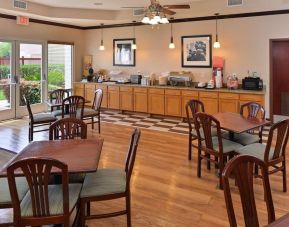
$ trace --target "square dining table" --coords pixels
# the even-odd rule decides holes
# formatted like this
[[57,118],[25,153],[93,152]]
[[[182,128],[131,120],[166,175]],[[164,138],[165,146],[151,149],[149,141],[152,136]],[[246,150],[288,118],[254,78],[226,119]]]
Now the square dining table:
[[234,134],[237,133],[237,134],[247,132],[247,131],[255,129],[262,126],[269,125],[270,121],[252,117],[245,117],[240,114],[236,113],[226,112],[220,112],[213,115],[220,123],[220,125],[221,129],[226,130],[229,132],[229,138],[230,140],[234,140]]
[[[103,142],[103,138],[97,138],[93,139],[66,140],[42,141],[35,141],[26,146],[22,151],[11,160],[3,166],[0,172],[0,177],[7,177],[6,168],[13,162],[26,158],[30,158],[34,157],[39,158],[43,157],[56,159],[67,164],[69,173],[83,173],[94,172],[97,170],[102,148]],[[56,169],[51,171],[56,175],[60,171]],[[22,175],[22,173],[20,170],[15,174]]]

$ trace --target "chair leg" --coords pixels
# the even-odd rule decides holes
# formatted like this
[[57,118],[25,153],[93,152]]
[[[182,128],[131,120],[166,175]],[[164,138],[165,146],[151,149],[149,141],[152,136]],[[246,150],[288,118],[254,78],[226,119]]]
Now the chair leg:
[[218,158],[219,157],[215,156],[215,169],[218,169],[218,163],[217,165],[218,159]]
[[126,204],[127,218],[127,227],[131,227],[131,211],[130,196],[130,192],[128,192],[128,195],[126,197]]
[[90,216],[90,211],[91,205],[90,207],[90,202],[86,202],[88,203],[85,205],[87,205],[86,210],[87,208],[86,213],[87,214],[85,215]]
[[209,153],[207,156],[207,158],[210,160],[207,160],[207,169],[210,170],[211,168],[210,155]]
[[31,124],[30,127],[30,141],[28,142],[33,141],[33,130],[34,132],[33,124]]
[[200,179],[201,175],[201,159],[202,161],[201,154],[201,150],[202,149],[198,148],[198,164],[197,171],[197,175]]
[[189,134],[188,150],[188,160],[191,160],[192,152],[192,143],[191,145],[192,141],[192,136]]
[[282,163],[283,169],[282,173],[283,171],[283,192],[287,192],[287,188],[286,173],[286,161],[283,161]]
[[98,116],[98,129],[100,135],[100,126],[101,128],[100,123],[100,113]]
[[258,164],[257,166],[255,163],[255,175],[258,176],[259,172]]
[[220,170],[219,175],[219,187],[222,191],[223,189],[222,178],[222,174],[224,167],[224,162],[223,157],[219,157],[219,172]]
[[91,119],[92,129],[94,129],[94,117],[92,115]]
[[31,127],[29,123],[28,137],[29,143],[31,140]]
[[80,199],[79,218],[79,225],[77,226],[81,227],[85,227],[85,202]]

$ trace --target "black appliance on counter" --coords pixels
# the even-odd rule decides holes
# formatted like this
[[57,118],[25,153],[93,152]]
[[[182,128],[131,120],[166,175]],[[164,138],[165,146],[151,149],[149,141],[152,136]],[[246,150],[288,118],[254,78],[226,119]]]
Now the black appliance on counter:
[[142,75],[130,75],[130,80],[132,84],[141,84]]
[[262,90],[263,88],[263,80],[258,77],[244,77],[246,78],[242,79],[242,88],[245,90]]

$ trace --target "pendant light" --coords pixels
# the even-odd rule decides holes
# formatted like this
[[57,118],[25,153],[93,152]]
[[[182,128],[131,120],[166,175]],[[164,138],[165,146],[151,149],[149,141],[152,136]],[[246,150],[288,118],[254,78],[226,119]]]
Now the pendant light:
[[213,48],[220,48],[221,46],[219,41],[218,40],[218,19],[219,13],[215,13],[216,19],[216,38],[213,46],[215,47]]
[[106,50],[105,49],[103,41],[103,25],[105,24],[101,24],[102,28],[101,29],[101,44],[99,48],[99,50],[104,51],[102,50]]
[[171,22],[170,26],[171,25],[171,35],[169,47],[170,49],[174,49],[175,47],[175,45],[173,39],[173,27],[172,26],[173,26]]
[[[133,25],[133,40],[132,49],[135,50],[137,49],[136,41],[135,36],[135,25]],[[133,21],[134,24],[136,21]]]

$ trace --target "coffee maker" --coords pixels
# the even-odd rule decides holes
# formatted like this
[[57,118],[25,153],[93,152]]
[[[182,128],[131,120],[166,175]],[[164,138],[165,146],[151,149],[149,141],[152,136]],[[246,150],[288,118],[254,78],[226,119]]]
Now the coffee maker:
[[221,88],[223,85],[223,80],[224,64],[224,58],[222,57],[214,56],[213,59],[213,78],[215,85],[216,88]]

